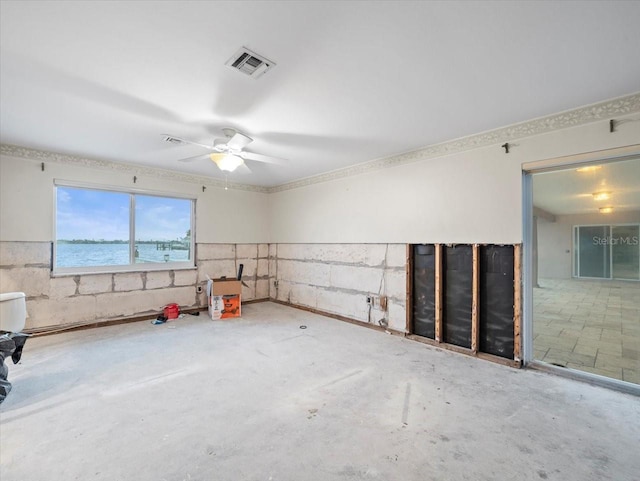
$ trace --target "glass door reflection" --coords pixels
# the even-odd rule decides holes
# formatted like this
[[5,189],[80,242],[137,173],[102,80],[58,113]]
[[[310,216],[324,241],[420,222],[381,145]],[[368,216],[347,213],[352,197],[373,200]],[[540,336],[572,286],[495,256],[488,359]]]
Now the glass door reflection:
[[636,225],[627,225],[625,226],[612,226],[610,241],[611,249],[612,276],[614,279],[631,280],[640,280],[640,226]]

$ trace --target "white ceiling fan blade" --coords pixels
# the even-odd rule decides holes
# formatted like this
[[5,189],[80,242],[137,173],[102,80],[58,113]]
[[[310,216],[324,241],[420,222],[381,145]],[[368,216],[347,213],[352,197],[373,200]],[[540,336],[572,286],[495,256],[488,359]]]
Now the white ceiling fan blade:
[[230,149],[237,150],[241,150],[247,145],[254,140],[243,134],[237,132],[228,140],[227,144]]
[[180,159],[177,161],[182,162],[187,163],[199,160],[203,160],[208,159],[210,154],[201,154],[196,156]]
[[243,163],[233,172],[236,173],[236,172],[242,175],[245,175],[252,174],[252,172],[250,168],[245,164]]
[[238,154],[241,157],[248,160],[252,160],[267,163],[278,165],[287,165],[288,161],[284,159],[278,158],[250,152],[243,151]]
[[177,144],[184,143],[195,145],[205,148],[209,150],[213,150],[213,147],[209,145],[199,143],[182,138],[174,136],[167,134],[162,134],[164,140],[168,142]]

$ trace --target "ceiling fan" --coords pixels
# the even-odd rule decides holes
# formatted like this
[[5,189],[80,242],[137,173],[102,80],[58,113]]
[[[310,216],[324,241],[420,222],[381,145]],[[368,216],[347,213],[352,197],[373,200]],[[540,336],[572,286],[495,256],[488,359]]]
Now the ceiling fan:
[[200,155],[178,160],[182,162],[189,162],[205,158],[210,158],[223,172],[233,172],[240,167],[246,174],[251,172],[244,162],[245,160],[249,160],[280,165],[286,165],[286,160],[242,150],[254,140],[232,128],[224,128],[222,130],[226,138],[222,139],[215,139],[212,145],[203,144],[167,134],[163,134],[164,141],[176,144],[190,144],[200,146],[213,152],[210,154]]

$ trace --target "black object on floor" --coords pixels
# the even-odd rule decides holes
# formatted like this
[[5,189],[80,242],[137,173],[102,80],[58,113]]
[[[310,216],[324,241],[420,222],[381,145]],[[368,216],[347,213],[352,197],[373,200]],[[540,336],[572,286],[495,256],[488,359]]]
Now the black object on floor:
[[12,386],[8,379],[8,367],[4,361],[10,355],[14,364],[17,364],[21,358],[23,348],[29,336],[28,334],[20,333],[13,333],[5,332],[0,335],[0,404],[3,402],[11,390]]
[[159,315],[158,318],[150,322],[154,325],[164,324],[168,319],[167,317],[163,315]]

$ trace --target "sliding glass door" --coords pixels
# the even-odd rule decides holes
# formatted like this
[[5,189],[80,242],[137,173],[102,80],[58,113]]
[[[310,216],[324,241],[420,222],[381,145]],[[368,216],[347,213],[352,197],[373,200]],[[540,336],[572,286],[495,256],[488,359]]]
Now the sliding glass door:
[[640,225],[591,225],[591,226],[574,226],[574,276],[582,278],[632,280],[640,280]]
[[640,225],[628,225],[626,226],[612,226],[611,244],[612,272],[612,277],[616,279],[632,280],[636,280],[640,279]]

